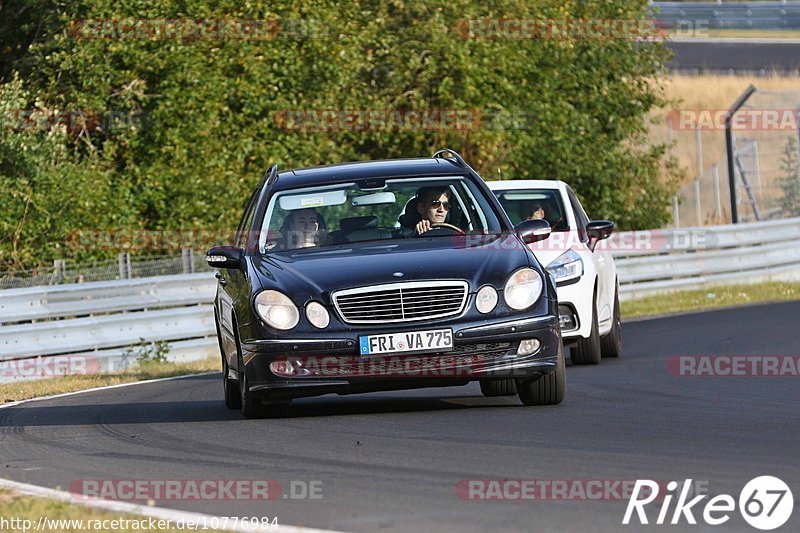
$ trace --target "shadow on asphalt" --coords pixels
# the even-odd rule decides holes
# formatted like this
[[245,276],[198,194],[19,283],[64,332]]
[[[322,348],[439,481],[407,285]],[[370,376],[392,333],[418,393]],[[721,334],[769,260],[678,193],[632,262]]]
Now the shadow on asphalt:
[[[221,398],[212,400],[188,400],[169,402],[159,402],[97,403],[77,405],[56,405],[33,402],[0,410],[0,428],[50,426],[108,425],[196,422],[245,421],[240,411],[224,408]],[[523,407],[516,396],[485,398],[476,390],[476,394],[464,394],[442,397],[430,397],[430,391],[435,389],[418,389],[427,392],[425,396],[413,397],[414,388],[401,396],[387,396],[394,391],[343,396],[330,395],[295,400],[283,417],[274,420],[297,418],[421,412],[484,408],[513,407]],[[214,375],[191,379],[215,379]]]

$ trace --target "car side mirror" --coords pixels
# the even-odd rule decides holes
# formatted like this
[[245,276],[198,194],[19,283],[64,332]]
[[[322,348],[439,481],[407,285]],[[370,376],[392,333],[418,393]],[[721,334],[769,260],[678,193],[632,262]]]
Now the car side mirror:
[[525,244],[529,244],[541,241],[547,239],[551,233],[551,226],[546,220],[540,219],[535,220],[526,220],[519,223],[515,228],[519,236]]
[[206,257],[206,261],[210,267],[220,269],[241,269],[242,265],[243,251],[241,248],[230,246],[215,246],[208,250]]
[[586,230],[589,241],[588,246],[593,252],[597,243],[602,240],[607,238],[612,235],[614,228],[614,222],[607,220],[598,220],[589,222],[586,226]]

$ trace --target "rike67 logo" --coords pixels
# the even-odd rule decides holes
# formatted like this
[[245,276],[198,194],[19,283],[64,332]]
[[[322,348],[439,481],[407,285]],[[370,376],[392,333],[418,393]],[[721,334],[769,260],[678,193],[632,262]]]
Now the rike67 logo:
[[[793,508],[793,497],[788,485],[778,478],[771,476],[760,476],[749,481],[740,492],[738,500],[738,509],[745,521],[753,527],[762,530],[773,530],[785,524],[790,518]],[[675,525],[685,520],[687,524],[698,524],[692,509],[699,514],[702,508],[702,518],[708,525],[722,525],[729,521],[731,513],[736,510],[737,503],[733,496],[725,494],[714,496],[702,506],[697,505],[708,496],[703,494],[689,500],[689,490],[693,482],[689,479],[684,482],[678,496],[678,482],[670,481],[667,485],[667,493],[661,502],[661,506],[655,524],[661,525],[667,523]],[[650,524],[645,508],[659,496],[659,484],[652,480],[637,480],[630,498],[622,523],[626,525],[630,524],[635,510],[640,525]],[[677,494],[678,498],[670,520],[666,522],[673,499]]]

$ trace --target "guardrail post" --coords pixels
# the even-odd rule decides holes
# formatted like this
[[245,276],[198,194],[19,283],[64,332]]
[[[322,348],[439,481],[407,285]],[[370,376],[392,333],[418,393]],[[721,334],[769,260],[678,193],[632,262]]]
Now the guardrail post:
[[181,253],[182,257],[183,273],[194,273],[194,259],[193,252],[192,248],[182,248]]

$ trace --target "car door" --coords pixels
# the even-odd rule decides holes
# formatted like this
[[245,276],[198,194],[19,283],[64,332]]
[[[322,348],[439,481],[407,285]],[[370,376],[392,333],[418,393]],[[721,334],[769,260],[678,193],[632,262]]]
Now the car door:
[[[606,333],[609,327],[612,316],[612,309],[615,284],[613,262],[609,252],[601,247],[591,251],[591,257],[597,273],[597,304],[598,321],[601,333]],[[589,219],[579,200],[573,190],[567,185],[566,190],[576,221],[576,225],[579,233],[582,237],[586,235],[586,229]]]
[[[226,336],[232,341],[233,337],[233,311],[234,303],[239,297],[238,293],[241,289],[241,285],[243,274],[240,270],[228,269],[220,269],[216,274],[218,281],[218,312],[221,328]],[[233,245],[242,249],[246,249],[251,228],[256,209],[261,187],[257,187],[251,196],[236,232]]]

